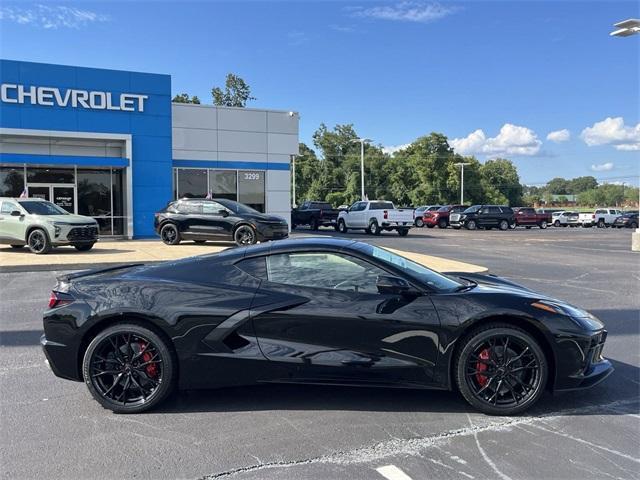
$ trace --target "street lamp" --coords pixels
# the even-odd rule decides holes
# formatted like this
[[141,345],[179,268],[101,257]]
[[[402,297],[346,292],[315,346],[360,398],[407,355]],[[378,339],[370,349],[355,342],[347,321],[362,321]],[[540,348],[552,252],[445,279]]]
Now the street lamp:
[[459,162],[460,163],[456,163],[453,165],[461,167],[461,179],[460,198],[460,204],[464,206],[464,167],[468,165],[471,165],[471,163]]
[[363,138],[351,139],[352,142],[359,142],[361,145],[361,199],[365,201],[365,196],[364,175],[365,177],[364,168],[364,146],[365,142],[370,142],[370,139]]
[[617,29],[612,32],[610,32],[610,36],[625,37],[640,33],[640,20],[631,18],[614,24]]

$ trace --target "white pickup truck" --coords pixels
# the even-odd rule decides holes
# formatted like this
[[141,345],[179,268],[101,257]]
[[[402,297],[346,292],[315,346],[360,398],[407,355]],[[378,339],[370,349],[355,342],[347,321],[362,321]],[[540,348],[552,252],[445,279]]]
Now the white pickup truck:
[[622,210],[611,208],[602,208],[600,209],[596,209],[594,213],[580,213],[578,219],[578,223],[585,227],[590,227],[596,224],[600,229],[612,225],[618,216],[622,215]]
[[411,228],[414,224],[413,209],[396,209],[392,202],[374,200],[372,201],[358,201],[351,205],[348,209],[340,211],[337,226],[339,232],[345,233],[350,229],[361,229],[368,233],[375,235],[379,235],[382,231],[389,231],[396,230],[400,236],[406,236]]

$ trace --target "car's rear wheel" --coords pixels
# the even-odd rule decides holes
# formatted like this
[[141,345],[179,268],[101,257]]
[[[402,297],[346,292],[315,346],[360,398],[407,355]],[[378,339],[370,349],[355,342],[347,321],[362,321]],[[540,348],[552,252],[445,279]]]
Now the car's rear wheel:
[[79,251],[88,251],[92,249],[94,245],[94,243],[89,243],[91,244],[75,245],[73,246]]
[[633,221],[630,225],[630,228],[634,229],[638,228],[638,224],[634,222]]
[[12,244],[11,247],[11,248],[16,249],[21,249],[26,245],[20,244],[21,245],[16,244]]
[[368,228],[371,234],[376,235],[380,235],[381,231],[381,230],[376,219],[370,221],[369,226]]
[[546,221],[542,221],[539,225],[540,229],[546,229],[548,225]]
[[538,401],[544,392],[548,376],[548,362],[538,342],[528,333],[518,328],[505,324],[490,324],[472,332],[464,338],[455,360],[455,377],[456,383],[463,397],[473,406],[484,413],[494,415],[512,415],[528,409]]
[[28,246],[30,251],[35,254],[46,254],[51,250],[52,246],[50,241],[45,231],[41,229],[34,229],[29,233],[27,241]]
[[558,220],[557,220],[553,223],[554,227],[560,227],[561,225],[560,221]]
[[181,239],[180,234],[175,224],[169,223],[162,227],[160,234],[162,240],[165,244],[170,245],[176,245],[180,243]]
[[465,228],[469,230],[476,230],[477,226],[476,222],[474,220],[470,220],[465,223]]
[[[504,231],[509,229],[509,222],[505,220],[503,220],[499,222],[499,229]],[[532,227],[527,227],[530,228]]]
[[438,222],[438,227],[442,229],[446,229],[447,227],[447,221],[444,219],[440,219]]
[[340,233],[346,234],[348,231],[348,229],[344,220],[342,219],[338,220],[337,229]]
[[416,218],[415,222],[415,226],[419,228],[425,227],[424,226],[424,222],[422,218]]
[[403,229],[398,229],[398,234],[402,237],[406,237],[408,235],[409,231],[409,229],[405,228],[401,228]]
[[597,223],[597,228],[605,228],[606,225],[604,219],[599,219]]
[[154,407],[168,396],[175,386],[176,363],[173,355],[165,341],[153,331],[140,325],[131,323],[124,323],[112,326],[98,333],[89,344],[83,359],[83,374],[84,380],[92,396],[104,407],[118,413],[138,413]]
[[257,241],[257,237],[255,232],[253,228],[247,225],[241,225],[234,231],[234,235],[233,237],[236,244],[240,246],[243,246],[255,244]]

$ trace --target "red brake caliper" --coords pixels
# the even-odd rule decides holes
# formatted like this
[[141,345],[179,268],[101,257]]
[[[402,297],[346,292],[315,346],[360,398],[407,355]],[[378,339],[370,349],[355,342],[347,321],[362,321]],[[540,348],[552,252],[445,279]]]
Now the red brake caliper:
[[[146,351],[148,344],[140,342],[140,347],[143,352],[142,357],[143,363],[150,362],[153,357],[152,353]],[[147,374],[152,378],[156,378],[158,374],[157,364],[153,363],[154,364],[149,364],[145,366],[145,370]]]
[[[480,386],[484,387],[487,383],[488,380],[486,376],[476,372],[476,378]],[[485,349],[481,351],[479,355],[479,359],[483,361],[489,361],[490,358],[489,349]],[[476,364],[476,368],[477,372],[481,372],[485,371],[489,368],[485,363],[478,361]]]

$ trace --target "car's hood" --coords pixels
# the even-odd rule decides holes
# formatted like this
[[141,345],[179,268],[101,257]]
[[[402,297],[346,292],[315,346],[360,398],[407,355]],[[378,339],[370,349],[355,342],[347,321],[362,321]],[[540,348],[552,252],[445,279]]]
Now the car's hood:
[[57,222],[71,224],[95,224],[97,223],[93,218],[85,216],[69,214],[70,215],[38,215],[39,219],[48,221],[53,222]]
[[448,275],[466,282],[474,282],[478,284],[472,291],[479,293],[503,293],[512,295],[516,295],[540,299],[549,297],[533,291],[523,286],[503,278],[489,274],[469,273],[449,273]]

